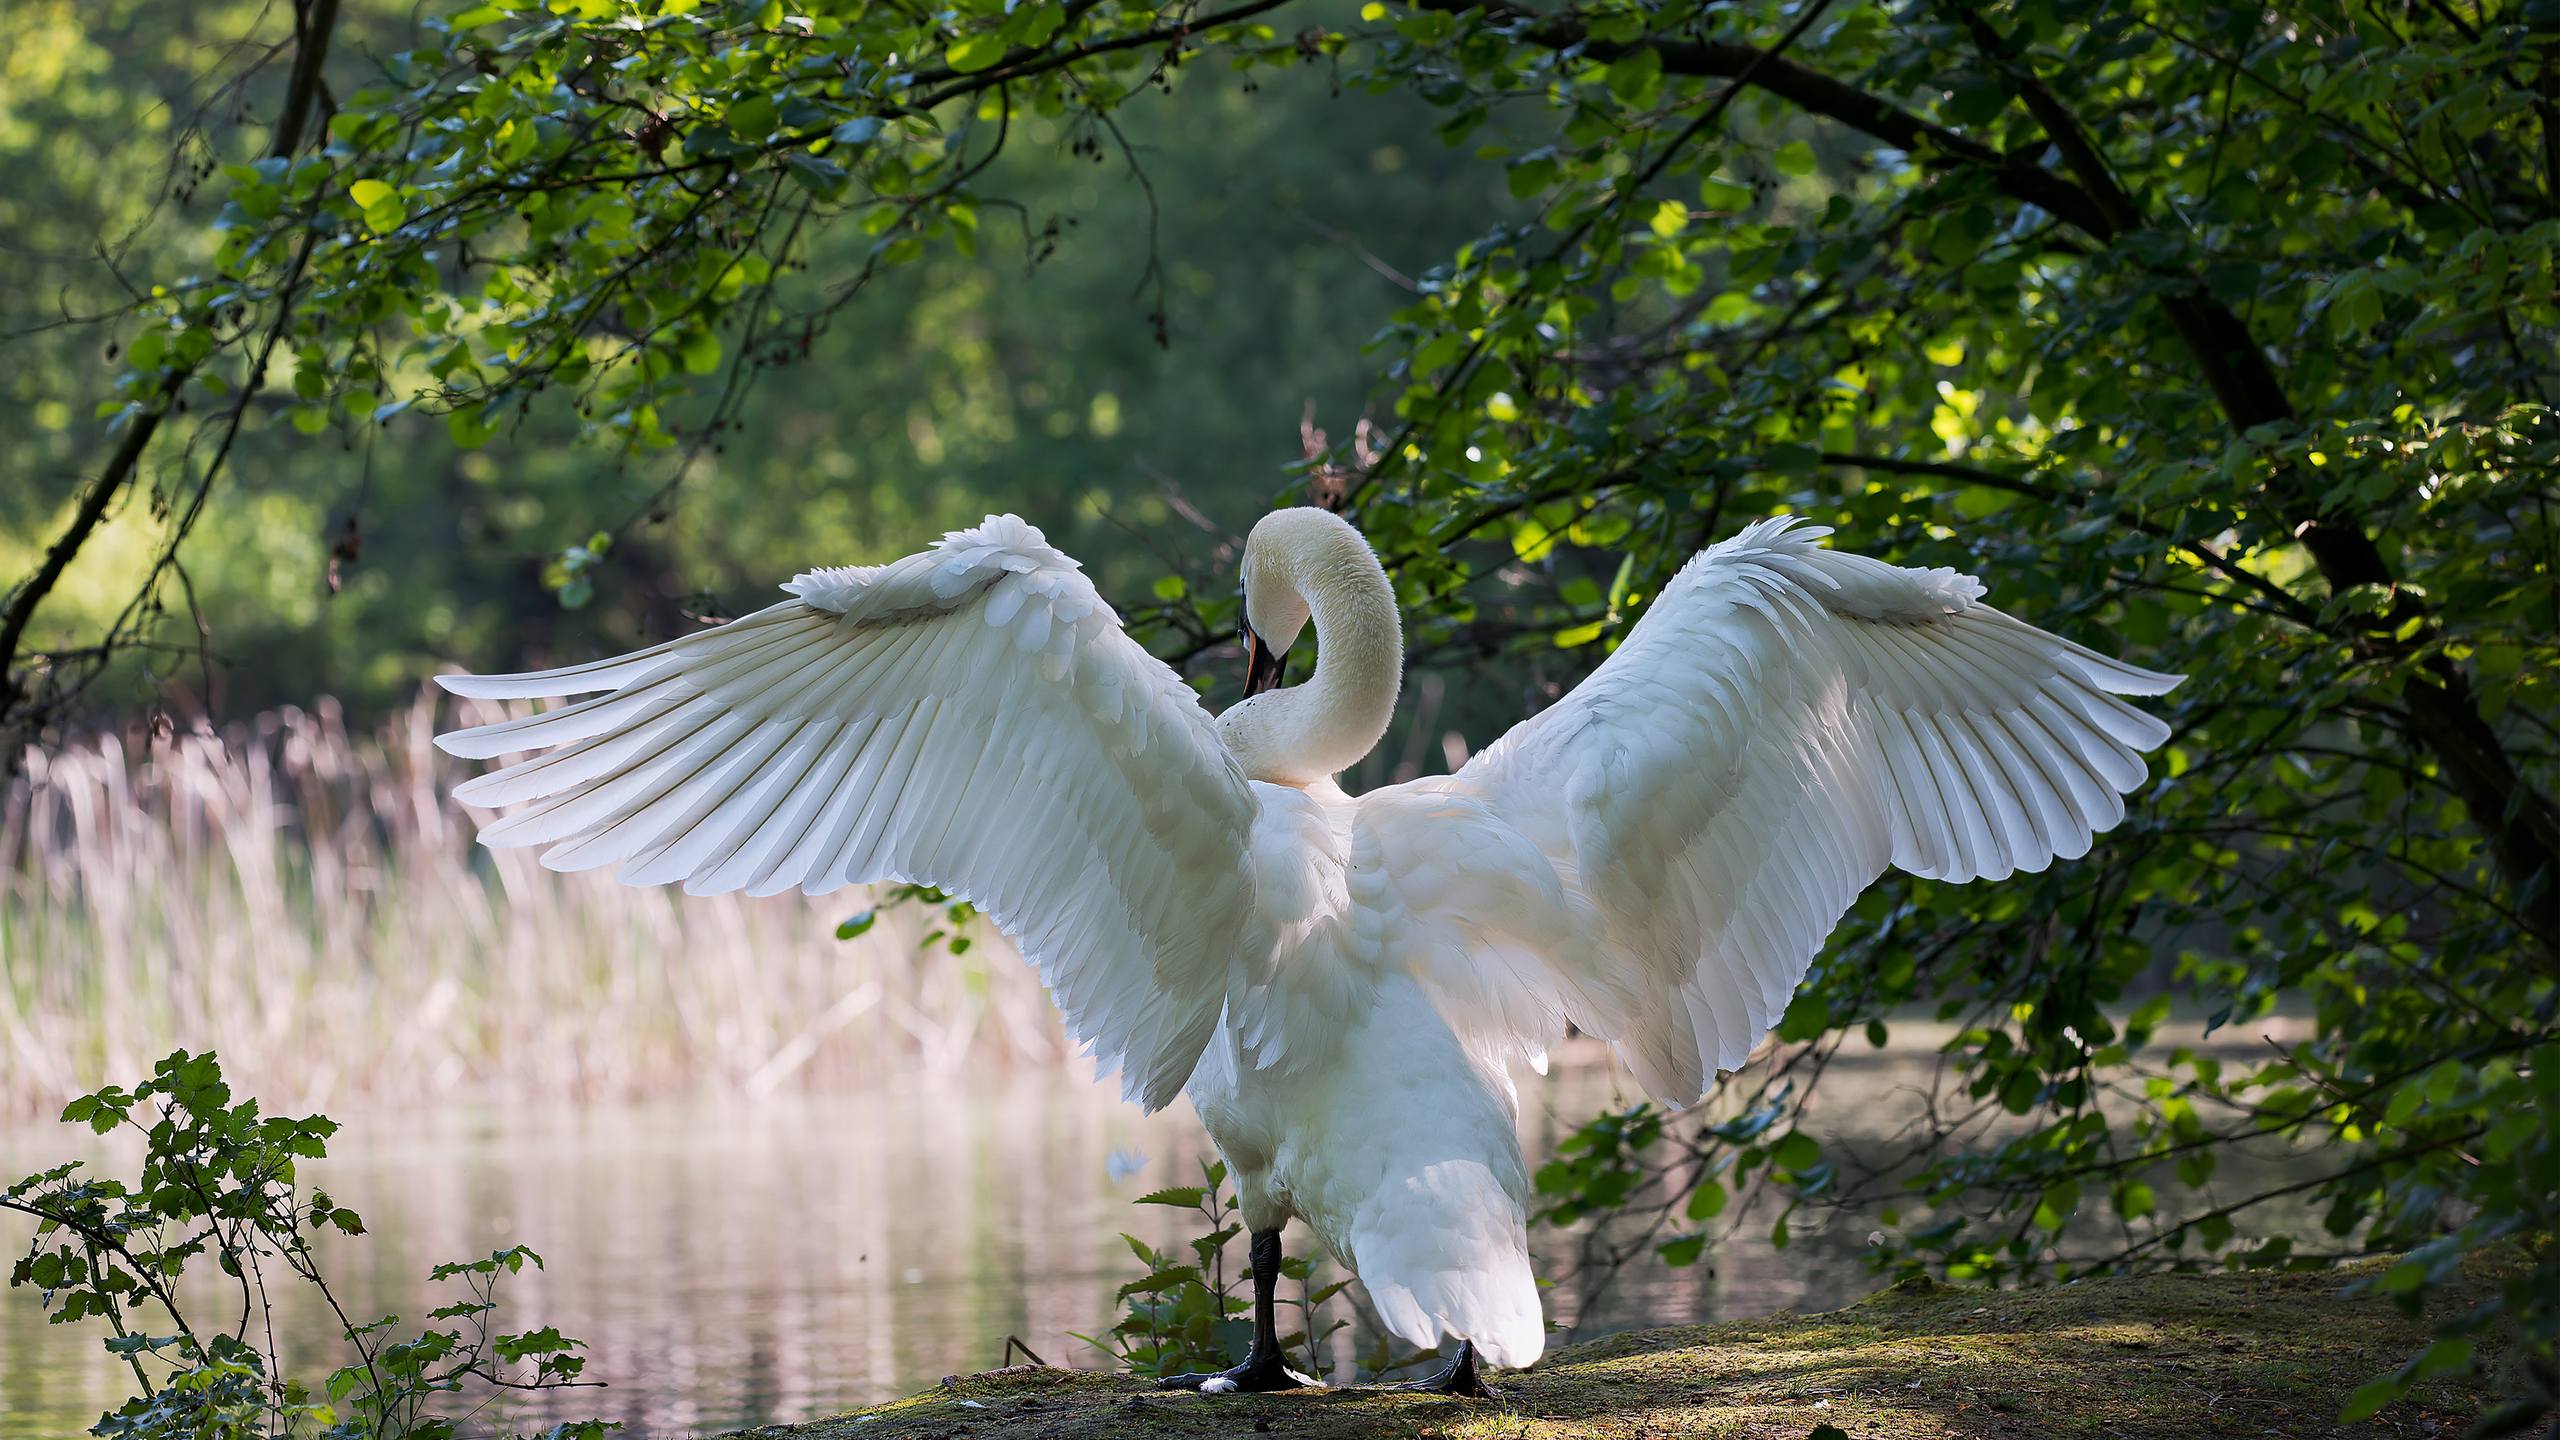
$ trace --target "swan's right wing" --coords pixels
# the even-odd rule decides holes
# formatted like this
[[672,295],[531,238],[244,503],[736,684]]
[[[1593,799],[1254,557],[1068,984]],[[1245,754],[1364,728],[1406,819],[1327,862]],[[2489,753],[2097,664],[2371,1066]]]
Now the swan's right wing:
[[887,566],[809,572],[785,587],[795,598],[718,627],[612,660],[519,676],[440,676],[445,688],[468,697],[529,698],[607,692],[576,704],[438,737],[441,748],[467,757],[549,752],[467,782],[455,794],[472,805],[517,807],[480,831],[490,846],[545,846],[543,864],[563,871],[615,866],[626,884],[682,882],[690,893],[824,891],[886,879],[937,886],[984,908],[1037,966],[1075,1034],[1149,1110],[1166,1105],[1190,1077],[1234,982],[1261,952],[1245,847],[1257,803],[1190,688],[1128,636],[1076,564],[1021,520],[1003,515]]
[[2086,853],[2094,835],[2116,824],[2168,727],[2116,697],[2163,693],[2179,679],[2117,662],[1980,604],[1981,585],[1953,571],[1908,569],[1814,545],[1825,530],[1778,521],[1756,524],[1686,565],[1614,654],[1574,691],[1442,780],[1414,782],[1399,803],[1431,812],[1392,830],[1396,836],[1475,834],[1454,856],[1417,844],[1383,847],[1405,906],[1452,917],[1477,938],[1464,971],[1440,964],[1441,990],[1464,1012],[1536,1049],[1567,1019],[1613,1043],[1649,1092],[1673,1105],[1694,1101],[1716,1068],[1737,1068],[1780,1013],[1839,917],[1888,866],[1951,881],[2001,877]]

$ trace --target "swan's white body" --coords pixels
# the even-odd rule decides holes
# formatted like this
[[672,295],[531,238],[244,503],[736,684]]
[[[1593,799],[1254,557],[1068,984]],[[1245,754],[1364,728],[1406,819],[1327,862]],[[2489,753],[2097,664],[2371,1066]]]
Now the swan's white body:
[[458,789],[473,804],[528,803],[482,830],[491,845],[541,845],[555,869],[618,865],[625,881],[768,893],[896,878],[934,884],[979,902],[1038,965],[1074,1032],[1150,1110],[1185,1088],[1229,1164],[1254,1231],[1301,1218],[1362,1281],[1389,1327],[1419,1346],[1462,1337],[1502,1367],[1535,1361],[1545,1336],[1525,1242],[1527,1186],[1510,1071],[1578,1027],[1609,1042],[1649,1093],[1672,1105],[1694,1101],[1717,1070],[1742,1065],[1848,904],[1889,865],[1955,881],[2040,869],[2116,823],[2166,727],[2115,699],[2174,685],[1984,607],[1976,581],[1816,548],[1822,530],[1764,521],[1694,559],[1590,679],[1454,773],[1348,797],[1330,778],[1374,747],[1391,717],[1403,657],[1391,589],[1357,532],[1319,511],[1266,516],[1245,556],[1248,615],[1282,652],[1312,617],[1322,650],[1309,683],[1256,696],[1212,721],[1181,681],[1128,638],[1075,564],[1010,515],[888,566],[809,572],[769,610],[625,657],[525,676],[443,678],[449,690],[497,698],[607,692],[575,705],[440,738],[457,755],[550,751]]

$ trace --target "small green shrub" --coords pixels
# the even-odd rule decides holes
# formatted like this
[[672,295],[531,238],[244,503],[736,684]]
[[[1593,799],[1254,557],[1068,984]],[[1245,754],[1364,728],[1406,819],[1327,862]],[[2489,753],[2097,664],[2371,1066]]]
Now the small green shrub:
[[[130,1127],[147,1142],[139,1176],[132,1182],[88,1176],[76,1161],[30,1175],[0,1192],[0,1207],[35,1218],[36,1233],[10,1272],[11,1287],[34,1286],[53,1323],[97,1322],[108,1331],[104,1345],[131,1371],[137,1392],[93,1427],[94,1434],[131,1440],[244,1440],[316,1435],[323,1440],[450,1440],[455,1421],[433,1412],[443,1398],[474,1389],[540,1391],[584,1384],[582,1344],[550,1328],[511,1333],[494,1330],[499,1283],[541,1257],[519,1245],[474,1261],[436,1266],[430,1278],[457,1284],[459,1298],[430,1312],[431,1328],[403,1333],[398,1317],[352,1320],[322,1273],[310,1241],[325,1228],[360,1236],[362,1218],[298,1179],[299,1162],[323,1157],[337,1124],[325,1117],[263,1116],[255,1099],[235,1102],[215,1056],[178,1051],[130,1090],[112,1086],[72,1101],[61,1118],[103,1134]],[[260,1323],[275,1293],[296,1284],[311,1288],[340,1320],[350,1357],[315,1388],[283,1372],[272,1329]],[[191,1265],[208,1259],[237,1285],[238,1317],[218,1325],[180,1300],[180,1281]],[[552,1426],[542,1440],[596,1440],[619,1425],[586,1420]]]
[[[1248,1260],[1229,1266],[1228,1246],[1245,1234],[1233,1196],[1225,1190],[1226,1166],[1218,1162],[1203,1165],[1201,1185],[1161,1188],[1132,1203],[1197,1211],[1209,1228],[1180,1248],[1159,1249],[1126,1232],[1121,1236],[1145,1271],[1116,1292],[1125,1312],[1103,1339],[1079,1333],[1073,1337],[1115,1357],[1134,1374],[1155,1378],[1181,1373],[1224,1369],[1244,1361],[1251,1339],[1251,1280]],[[1325,1342],[1351,1322],[1321,1312],[1353,1282],[1347,1278],[1318,1285],[1314,1278],[1316,1261],[1295,1255],[1282,1260],[1282,1279],[1296,1283],[1295,1301],[1282,1285],[1277,1302],[1282,1322],[1281,1347],[1291,1366],[1320,1379],[1326,1377]]]

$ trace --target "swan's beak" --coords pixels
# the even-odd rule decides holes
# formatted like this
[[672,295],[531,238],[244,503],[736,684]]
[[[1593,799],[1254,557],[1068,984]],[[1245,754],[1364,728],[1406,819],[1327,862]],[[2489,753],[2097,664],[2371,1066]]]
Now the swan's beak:
[[1246,673],[1243,694],[1247,699],[1278,686],[1282,678],[1285,657],[1272,649],[1248,624],[1244,630]]

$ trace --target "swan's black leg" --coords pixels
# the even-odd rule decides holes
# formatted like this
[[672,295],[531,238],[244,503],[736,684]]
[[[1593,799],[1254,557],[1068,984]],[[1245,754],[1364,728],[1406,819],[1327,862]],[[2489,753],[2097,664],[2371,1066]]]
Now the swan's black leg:
[[1479,1376],[1477,1352],[1471,1341],[1462,1340],[1455,1356],[1441,1372],[1427,1379],[1411,1382],[1398,1388],[1413,1391],[1476,1398],[1495,1398],[1497,1393]]
[[1276,1331],[1275,1295],[1281,1260],[1280,1232],[1276,1229],[1254,1232],[1249,1240],[1254,1296],[1253,1334],[1245,1362],[1224,1372],[1187,1373],[1160,1379],[1157,1388],[1197,1390],[1206,1393],[1265,1392],[1314,1386],[1319,1382],[1290,1370],[1284,1362]]

